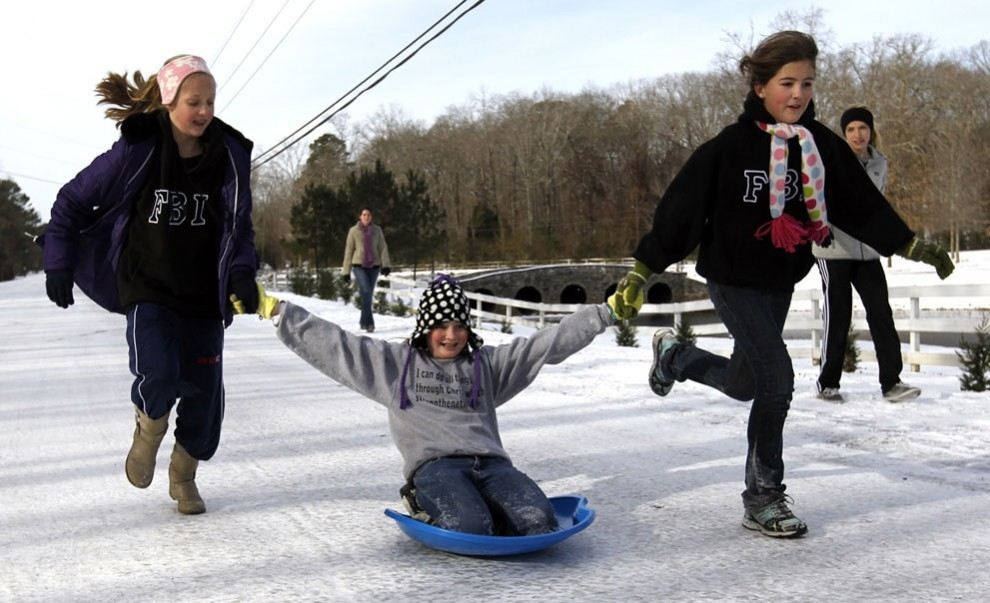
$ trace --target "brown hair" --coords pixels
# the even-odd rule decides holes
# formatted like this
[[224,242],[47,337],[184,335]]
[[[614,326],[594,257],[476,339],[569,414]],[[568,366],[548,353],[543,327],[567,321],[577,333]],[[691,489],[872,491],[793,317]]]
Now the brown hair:
[[[160,89],[157,84],[157,73],[146,80],[140,71],[135,71],[133,75],[133,81],[128,80],[127,72],[120,74],[109,72],[106,77],[97,84],[95,91],[98,98],[97,105],[113,105],[105,110],[106,117],[115,121],[118,127],[129,116],[140,113],[150,112],[163,108]],[[163,62],[163,66],[175,59],[187,55],[181,54],[171,57]]]
[[814,39],[811,35],[798,31],[788,30],[775,33],[762,40],[753,52],[743,57],[739,63],[739,68],[742,74],[747,77],[750,88],[765,84],[785,65],[792,62],[808,60],[814,68],[818,53],[818,48]]

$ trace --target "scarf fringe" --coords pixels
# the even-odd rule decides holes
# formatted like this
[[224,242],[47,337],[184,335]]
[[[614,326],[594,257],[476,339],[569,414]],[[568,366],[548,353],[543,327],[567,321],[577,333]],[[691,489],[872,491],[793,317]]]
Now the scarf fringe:
[[776,248],[781,248],[790,253],[794,253],[798,245],[804,244],[812,241],[823,247],[827,247],[832,239],[831,229],[827,226],[817,227],[803,224],[789,214],[784,214],[763,224],[754,233],[755,238],[762,239],[769,234],[771,242]]

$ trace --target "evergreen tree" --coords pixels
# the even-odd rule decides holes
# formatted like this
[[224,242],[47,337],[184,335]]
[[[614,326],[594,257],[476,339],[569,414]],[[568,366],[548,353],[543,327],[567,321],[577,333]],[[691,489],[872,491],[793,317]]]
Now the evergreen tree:
[[290,291],[296,294],[306,296],[310,296],[316,291],[316,286],[311,273],[304,268],[300,267],[292,270],[289,276],[289,285]]
[[396,302],[392,304],[391,309],[391,313],[396,316],[400,317],[404,317],[409,316],[412,312],[412,308],[404,302],[402,298],[396,298]]
[[389,233],[390,252],[395,241],[396,256],[413,265],[414,274],[419,263],[432,261],[439,257],[445,257],[447,251],[445,230],[441,227],[445,221],[445,214],[438,204],[431,199],[425,179],[420,173],[411,170],[406,173],[406,182],[399,186],[396,209],[393,213],[393,227]]
[[857,335],[851,326],[847,335],[842,368],[844,372],[851,373],[856,371],[858,367],[858,363],[860,359],[860,352],[857,343]]
[[40,248],[33,242],[33,236],[40,234],[42,224],[38,215],[29,205],[29,199],[12,179],[0,179],[0,281],[10,280],[16,277],[41,268],[42,264]]
[[306,188],[300,201],[292,208],[290,219],[295,246],[298,252],[311,261],[317,270],[324,267],[337,265],[343,253],[347,231],[353,222],[349,216],[357,216],[339,192],[325,185],[314,185]]
[[985,317],[976,328],[976,342],[970,343],[960,340],[961,353],[956,352],[964,371],[960,378],[961,391],[970,391],[983,392],[990,389],[990,321]]
[[623,347],[638,347],[638,343],[636,335],[637,331],[636,327],[629,321],[622,321],[615,327],[616,331],[616,344]]
[[352,283],[347,279],[347,275],[341,274],[337,277],[336,288],[339,299],[343,301],[345,304],[351,301],[352,297],[356,297],[355,293],[355,289]]
[[334,300],[337,296],[337,279],[334,271],[329,269],[322,269],[317,272],[317,277],[315,287],[315,292],[318,297],[325,300]]
[[373,302],[373,312],[378,314],[387,315],[390,313],[391,305],[387,297],[387,293],[383,290],[380,290],[375,293],[375,298]]
[[695,344],[697,338],[690,324],[683,320],[676,325],[676,338],[678,342],[688,344]]

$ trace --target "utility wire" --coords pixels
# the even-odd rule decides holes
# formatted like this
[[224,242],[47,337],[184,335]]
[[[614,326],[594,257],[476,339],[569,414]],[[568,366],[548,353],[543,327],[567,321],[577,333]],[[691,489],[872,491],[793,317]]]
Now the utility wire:
[[[320,118],[354,91],[381,71],[390,63],[402,54],[468,1],[462,0],[460,2],[403,48],[351,89],[314,117],[274,145],[270,150],[263,153],[253,161],[252,167],[257,168],[270,161],[296,144],[351,104],[362,95],[382,82],[387,76],[407,62],[423,48],[445,32],[464,16],[482,4],[486,0],[478,0],[435,34],[415,49],[411,53],[344,104],[322,119]],[[318,122],[299,136],[295,135],[317,120]],[[295,136],[296,138],[277,151],[273,150]]]
[[[369,80],[417,42],[426,35],[440,23],[444,21],[459,8],[469,0],[462,0],[404,47],[397,52],[371,73],[336,100],[308,121],[291,133],[273,145],[271,148],[254,159],[256,163],[268,154],[320,118],[335,106]],[[265,163],[269,160],[265,158]]]
[[227,77],[227,78],[223,84],[218,87],[218,92],[224,88],[231,80],[238,70],[244,63],[260,42],[261,40],[267,33],[271,27],[287,6],[290,0],[285,0],[282,6],[258,37],[254,43],[234,69]]
[[310,2],[268,54],[242,85],[225,104],[221,111],[229,107],[240,93],[248,84],[287,37],[316,1],[310,0]]
[[51,180],[10,171],[4,169],[0,169],[0,171],[11,176],[47,183],[58,185],[64,184],[64,182],[60,182]]
[[246,8],[243,12],[226,40],[210,64],[215,65],[232,38],[238,29],[256,0],[251,0]]

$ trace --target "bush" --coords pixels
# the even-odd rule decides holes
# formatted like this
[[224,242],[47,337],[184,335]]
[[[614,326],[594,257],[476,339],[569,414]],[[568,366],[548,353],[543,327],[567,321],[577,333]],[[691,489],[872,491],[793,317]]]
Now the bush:
[[629,321],[621,321],[616,327],[616,344],[622,347],[638,347],[638,343],[636,335],[637,331],[636,327],[632,325]]
[[347,274],[341,274],[336,277],[336,286],[338,298],[344,302],[345,304],[350,302],[355,295],[355,290],[352,284],[349,280]]
[[507,320],[502,320],[500,332],[507,334],[513,334],[512,323]]
[[390,314],[391,307],[387,298],[387,294],[385,290],[380,290],[375,294],[375,298],[373,302],[373,312],[378,314],[385,315]]
[[413,309],[408,305],[400,298],[396,298],[395,304],[392,304],[391,309],[392,314],[399,317],[405,317],[411,315]]
[[313,277],[307,269],[303,267],[299,267],[292,270],[289,277],[289,286],[292,293],[304,296],[312,296],[316,289]]
[[327,300],[334,300],[337,296],[337,280],[333,272],[329,270],[322,270],[317,273],[315,288],[315,293],[317,297]]
[[847,335],[842,368],[844,372],[851,373],[855,372],[858,367],[858,363],[860,359],[860,352],[857,343],[857,335],[851,326]]
[[970,391],[983,392],[990,389],[990,321],[985,316],[976,329],[976,342],[968,343],[962,340],[959,342],[963,352],[956,352],[964,371],[960,379],[961,391]]
[[676,338],[678,342],[686,344],[696,344],[696,336],[690,324],[682,320],[676,327]]

